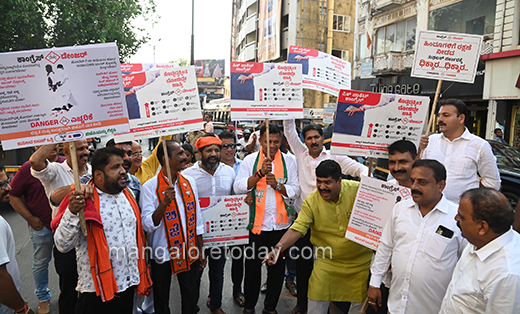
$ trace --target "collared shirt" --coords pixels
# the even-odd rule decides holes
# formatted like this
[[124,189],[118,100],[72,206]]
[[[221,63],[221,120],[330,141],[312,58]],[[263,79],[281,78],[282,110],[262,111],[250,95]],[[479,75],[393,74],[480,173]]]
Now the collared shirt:
[[235,171],[229,166],[220,162],[213,176],[200,166],[200,161],[182,172],[182,174],[192,177],[195,181],[197,185],[198,196],[200,197],[223,196],[232,194],[233,183],[235,179]]
[[[347,239],[345,235],[352,211],[358,188],[359,182],[347,180],[342,180],[342,184],[338,202],[325,201],[316,189],[307,197],[297,218],[291,228],[305,235],[308,229],[312,230],[310,241],[315,247],[320,248],[316,252],[317,258],[314,265],[314,269],[309,282],[309,298],[315,300],[328,301],[363,302],[366,295],[366,286],[372,254],[372,250]],[[302,250],[300,254],[308,254]]]
[[[14,236],[11,228],[5,219],[0,215],[0,265],[5,265],[7,271],[10,275],[13,281],[15,287],[20,294],[21,285],[20,276],[18,265],[16,259],[16,250]],[[12,314],[14,310],[1,303],[0,304],[0,314]]]
[[[429,137],[429,143],[423,154],[423,159],[433,159],[437,160],[443,164],[447,171],[447,176],[446,185],[444,192],[448,200],[457,204],[459,203],[460,195],[466,190],[479,187],[481,181],[483,186],[492,188],[499,190],[501,181],[495,158],[492,151],[490,144],[483,139],[470,133],[466,128],[465,132],[458,138],[451,141],[442,134],[434,134]],[[479,174],[482,179],[480,182]]]
[[[129,188],[133,195],[137,203],[139,204],[139,200],[141,188],[141,184],[138,178],[135,176],[129,173],[127,173],[127,181],[126,183],[128,188]],[[90,180],[92,176],[91,174],[88,174],[83,176],[80,180],[81,183],[85,184]]]
[[495,135],[494,140],[500,142],[504,144],[508,144],[503,138],[496,136]]
[[236,157],[234,157],[235,161],[235,163],[233,165],[233,169],[235,172],[235,176],[238,175],[238,172],[243,161],[240,159]]
[[[143,252],[138,252],[137,245],[137,218],[131,205],[124,193],[112,194],[107,194],[96,188],[99,195],[99,209],[107,244],[109,249],[112,267],[118,288],[118,292],[123,292],[129,287],[137,285],[140,281],[139,276],[138,262],[137,257]],[[81,293],[90,292],[95,292],[95,286],[92,277],[88,253],[87,239],[81,232],[78,216],[74,214],[67,208],[54,235],[55,245],[60,252],[65,253],[75,248],[78,274],[78,284],[76,290]]]
[[[152,249],[151,258],[158,262],[170,261],[169,251],[169,247],[167,242],[165,230],[162,219],[159,225],[155,226],[152,217],[153,214],[159,205],[156,193],[157,185],[157,176],[156,176],[146,182],[141,189],[141,194],[140,205],[142,212],[141,216],[142,218],[144,231],[150,233],[149,238],[149,242]],[[182,192],[178,187],[177,182],[174,183],[176,200],[179,210],[178,214],[180,218],[183,230],[184,238],[187,239],[186,224],[186,216],[184,206],[184,202],[182,198]],[[196,228],[196,234],[201,236],[204,232],[204,226],[200,209],[196,201],[196,219],[197,223]],[[189,176],[183,174],[185,178],[189,181],[193,190],[195,199],[198,199],[198,192],[195,180]]]
[[[280,224],[276,223],[277,210],[275,190],[269,185],[267,184],[265,196],[265,205],[264,218],[262,224],[261,230],[265,231],[282,230],[288,228],[291,224],[291,222],[284,224],[283,222]],[[287,182],[283,184],[286,187],[287,197],[282,195],[287,204],[290,204],[292,200],[298,197],[300,193],[300,189],[298,181],[297,168],[296,160],[293,155],[289,155],[282,153],[282,156],[285,160],[287,172]],[[254,175],[253,170],[256,159],[260,151],[249,155],[244,159],[234,183],[233,187],[236,194],[244,194],[252,190],[248,188],[248,178]],[[276,172],[274,161],[272,164],[272,173]],[[261,169],[261,165],[259,164],[257,169]]]
[[[379,287],[391,263],[392,267],[392,278],[388,304],[389,313],[400,314],[406,313],[437,314],[454,268],[467,242],[463,239],[454,219],[457,212],[457,205],[449,202],[444,195],[432,211],[423,217],[417,204],[411,199],[404,200],[396,204],[383,230],[379,246],[371,269],[372,275],[369,286]],[[451,238],[439,234],[441,229],[448,229],[454,232]]]
[[520,235],[511,229],[478,250],[471,243],[466,247],[454,271],[453,276],[446,293],[439,314],[464,314],[473,313],[477,314],[490,313],[520,313],[520,301],[518,297],[520,293]]
[[301,142],[297,134],[294,120],[284,120],[284,132],[289,143],[296,157],[298,168],[298,176],[300,179],[300,184],[301,190],[300,197],[296,200],[295,205],[296,211],[299,212],[305,199],[310,193],[316,189],[316,177],[315,170],[322,161],[330,159],[336,161],[341,166],[343,174],[348,174],[355,177],[360,177],[363,175],[368,175],[368,168],[347,156],[334,155],[324,148],[317,158],[312,157],[309,153],[307,146]]
[[[47,201],[47,196],[44,188],[40,180],[31,175],[31,166],[29,161],[26,161],[19,169],[16,173],[11,184],[12,190],[8,193],[12,196],[22,198],[27,208],[33,216],[38,217],[46,228],[51,229],[50,225],[52,213],[52,209]],[[65,157],[61,156],[58,156],[58,162],[61,163],[65,161]]]
[[[70,186],[74,181],[74,177],[73,170],[66,161],[61,163],[55,162],[50,162],[46,159],[46,167],[40,171],[37,171],[31,168],[31,174],[37,178],[41,181],[48,199],[50,205],[52,209],[52,219],[56,216],[59,206],[54,206],[50,201],[50,196],[58,189],[65,186]],[[87,174],[91,174],[91,166],[87,163]]]

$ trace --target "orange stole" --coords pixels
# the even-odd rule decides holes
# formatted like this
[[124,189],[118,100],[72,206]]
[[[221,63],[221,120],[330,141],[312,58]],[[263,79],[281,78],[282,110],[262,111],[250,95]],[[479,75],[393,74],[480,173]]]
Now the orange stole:
[[[185,216],[187,221],[188,244],[186,249],[186,239],[185,239],[181,220],[178,214],[179,208],[176,199],[171,202],[165,211],[163,218],[163,224],[165,228],[166,236],[170,253],[170,262],[172,269],[172,273],[175,274],[189,270],[190,265],[199,258],[191,257],[191,253],[194,248],[196,249],[196,205],[194,192],[189,181],[179,173],[177,176],[177,185],[184,203]],[[160,204],[164,198],[164,192],[169,185],[168,180],[162,170],[157,177],[158,183],[156,193]]]
[[[103,226],[89,221],[88,228],[87,242],[90,266],[91,272],[96,290],[96,295],[100,296],[104,303],[114,298],[116,292],[118,292],[118,287],[114,276],[110,258],[110,254],[103,228]],[[152,283],[147,263],[144,257],[141,258],[139,253],[144,251],[145,239],[141,221],[139,208],[131,193],[125,188],[123,191],[128,200],[131,205],[136,217],[137,225],[137,231],[138,265],[140,282],[137,287],[138,294],[146,294],[147,290],[151,287]],[[94,188],[94,206],[97,211],[98,215],[100,215],[99,195],[96,188]]]

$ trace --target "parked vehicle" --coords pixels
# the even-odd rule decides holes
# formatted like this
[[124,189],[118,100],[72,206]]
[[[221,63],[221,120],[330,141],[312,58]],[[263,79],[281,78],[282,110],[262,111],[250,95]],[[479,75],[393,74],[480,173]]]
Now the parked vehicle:
[[488,140],[493,150],[493,152],[497,160],[497,164],[502,182],[501,183],[501,191],[506,197],[515,210],[519,200],[520,188],[520,151],[513,147],[493,140]]

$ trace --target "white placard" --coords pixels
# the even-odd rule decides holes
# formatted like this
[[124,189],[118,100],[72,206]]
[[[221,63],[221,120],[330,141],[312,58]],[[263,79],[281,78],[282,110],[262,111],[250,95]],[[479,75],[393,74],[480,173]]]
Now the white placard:
[[246,229],[249,222],[249,207],[244,201],[246,195],[231,195],[229,196],[220,196],[199,198],[199,203],[201,207],[202,217],[204,224],[205,231],[203,237],[204,247],[219,247],[248,244],[249,240],[249,231]]
[[341,89],[351,89],[351,64],[347,61],[325,53],[320,51],[302,47],[295,46],[291,46],[289,50],[288,59],[288,63],[302,64],[303,83],[302,88],[311,89],[328,93],[337,97]]
[[102,44],[0,53],[0,137],[3,149],[7,150],[38,145],[66,142],[93,137],[98,137],[121,132],[129,132],[128,116],[126,108],[117,47],[115,43]]
[[264,63],[242,62],[231,62],[231,69],[230,83],[231,91],[231,120],[260,120],[268,118],[276,120],[295,119],[299,119],[303,118],[302,73],[300,64]]
[[426,97],[394,94],[384,94],[346,90],[341,90],[338,100],[331,147],[331,153],[353,156],[365,156],[383,158],[388,157],[388,146],[398,140],[406,139],[418,146],[428,111],[430,98]]
[[194,67],[177,67],[173,64],[122,64],[123,81],[130,122],[130,133],[119,134],[115,137],[117,142],[128,141],[143,138],[147,138],[199,130],[203,128],[197,81]]
[[410,189],[374,178],[363,176],[357,193],[346,234],[346,238],[369,248],[373,250],[377,250],[384,226],[391,214],[393,208],[398,202],[411,197],[411,193]]
[[474,83],[476,73],[483,39],[482,35],[476,35],[430,31],[423,30],[419,32],[411,75],[413,77],[468,83]]

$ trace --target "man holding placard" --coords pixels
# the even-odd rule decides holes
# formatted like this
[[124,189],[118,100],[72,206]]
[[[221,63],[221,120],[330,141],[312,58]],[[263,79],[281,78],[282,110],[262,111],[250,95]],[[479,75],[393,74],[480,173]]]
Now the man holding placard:
[[[332,159],[339,163],[341,167],[341,173],[350,175],[354,177],[360,177],[368,174],[368,168],[347,156],[334,155],[323,147],[324,137],[322,127],[313,123],[303,127],[302,134],[304,138],[304,143],[301,142],[296,130],[295,120],[284,120],[284,131],[287,139],[297,160],[299,177],[301,190],[300,196],[295,203],[296,212],[300,212],[306,197],[316,189],[316,178],[315,169],[323,160]],[[303,259],[300,253],[300,258],[296,259],[298,288],[299,292],[297,305],[293,310],[295,314],[307,312],[307,301],[308,281],[311,275],[313,263],[312,259]],[[301,253],[305,248],[312,249],[312,245],[310,242],[310,231],[295,244]]]
[[368,303],[375,309],[382,306],[380,286],[384,276],[387,274],[390,264],[392,265],[392,277],[388,305],[389,314],[413,314],[417,313],[430,314],[437,314],[454,268],[467,242],[462,237],[454,219],[457,212],[457,205],[448,201],[443,193],[446,183],[446,170],[442,164],[435,160],[423,160],[415,161],[412,170],[412,199],[406,199],[398,203],[394,208],[384,228],[371,270],[372,275],[368,292]]
[[461,193],[468,189],[482,186],[496,189],[500,189],[500,177],[495,158],[492,151],[490,144],[483,139],[470,133],[465,126],[465,120],[468,111],[466,105],[463,101],[456,99],[446,99],[439,103],[438,123],[440,134],[434,134],[429,137],[425,136],[421,138],[420,148],[423,152],[422,158],[439,160],[446,168],[447,176],[445,194],[446,198],[451,202],[458,203]]
[[[160,162],[162,168],[158,175],[147,181],[142,187],[140,201],[144,231],[150,233],[149,240],[152,250],[151,261],[152,279],[154,283],[154,303],[155,313],[160,314],[170,313],[169,304],[171,280],[172,274],[177,275],[180,287],[183,314],[196,314],[196,281],[199,268],[205,266],[205,259],[202,255],[202,236],[204,229],[200,208],[197,203],[198,193],[195,180],[180,173],[184,168],[186,157],[184,150],[180,144],[172,140],[168,140],[165,144],[167,149],[166,153],[162,144],[157,147],[157,158]],[[167,162],[171,171],[171,178],[167,171],[167,166]]]
[[[260,128],[261,151],[249,155],[244,159],[234,184],[234,192],[241,195],[251,191],[253,198],[253,203],[250,208],[249,239],[249,245],[245,248],[245,252],[251,252],[255,255],[246,259],[245,268],[245,300],[244,313],[253,313],[259,296],[261,281],[261,269],[264,252],[276,245],[291,223],[290,217],[295,211],[286,202],[299,196],[300,191],[297,174],[297,164],[295,158],[280,151],[282,133],[278,125],[271,123],[267,127],[266,123]],[[264,304],[264,314],[276,313],[276,308],[280,295],[284,279],[285,263],[283,262],[269,267],[267,280],[268,288]]]
[[[52,218],[56,215],[58,209],[58,205],[65,196],[74,189],[70,186],[74,181],[73,167],[71,153],[68,143],[63,147],[63,152],[67,160],[62,163],[54,162],[50,162],[46,159],[50,152],[56,148],[56,144],[45,145],[40,147],[30,158],[31,170],[31,174],[42,182],[47,196],[53,209]],[[77,293],[76,289],[78,278],[76,263],[76,254],[74,249],[65,253],[61,253],[55,246],[54,251],[55,268],[59,276],[60,295],[59,300],[59,313],[75,313],[75,309],[77,300]],[[88,143],[85,139],[74,142],[78,164],[78,170],[80,178],[90,173],[90,165],[88,165],[88,156],[89,158]],[[55,192],[60,195],[54,194],[59,199],[52,202],[51,195]]]
[[[145,257],[145,241],[140,211],[132,193],[126,188],[127,174],[123,166],[124,151],[110,147],[97,150],[92,157],[93,176],[91,182],[93,189],[92,198],[87,198],[82,191],[73,191],[62,201],[58,212],[51,225],[55,233],[54,237],[56,246],[59,251],[65,253],[75,249],[79,276],[76,290],[79,294],[75,313],[132,313],[135,290],[139,294],[145,294],[151,287],[152,283]],[[83,235],[80,228],[80,220],[78,214],[83,209],[88,226],[88,236]]]
[[[335,160],[323,160],[315,170],[317,188],[307,197],[295,222],[265,259],[269,265],[276,265],[280,254],[283,249],[291,246],[310,230],[310,241],[316,248],[315,254],[317,256],[309,283],[308,304],[307,312],[314,314],[327,314],[330,302],[351,302],[349,313],[359,313],[366,295],[366,283],[368,279],[372,251],[368,248],[349,240],[345,236],[357,191],[359,186],[359,182],[341,179],[341,167]],[[312,259],[313,253],[312,249],[299,252],[302,258]]]
[[[220,162],[222,142],[218,136],[211,133],[207,133],[203,137],[199,138],[195,144],[202,159],[191,167],[183,171],[183,174],[191,177],[195,180],[200,197],[227,196],[232,194],[233,184],[235,177],[235,172],[231,167]],[[208,304],[212,314],[225,314],[221,308],[222,304],[222,294],[224,279],[224,268],[226,260],[225,247],[215,247],[207,250],[208,255],[210,287]],[[200,287],[200,280],[203,274],[201,270],[197,286]],[[199,291],[195,292],[199,295]]]

